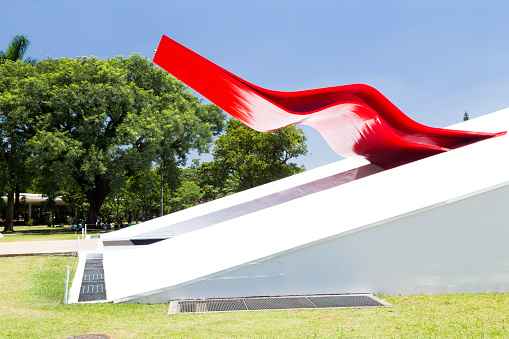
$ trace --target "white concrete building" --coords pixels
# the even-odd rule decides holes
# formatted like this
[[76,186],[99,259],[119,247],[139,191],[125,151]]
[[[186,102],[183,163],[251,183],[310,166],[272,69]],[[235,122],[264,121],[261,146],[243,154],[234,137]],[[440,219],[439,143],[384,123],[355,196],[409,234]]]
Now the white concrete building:
[[[179,299],[354,293],[413,294],[480,292],[509,292],[509,136],[505,135],[480,142],[385,171],[360,159],[348,159],[125,229],[101,236],[104,244],[103,261],[107,300],[115,302],[159,303]],[[456,129],[490,132],[509,131],[509,108],[450,127]],[[143,246],[120,246],[150,239],[167,239]]]

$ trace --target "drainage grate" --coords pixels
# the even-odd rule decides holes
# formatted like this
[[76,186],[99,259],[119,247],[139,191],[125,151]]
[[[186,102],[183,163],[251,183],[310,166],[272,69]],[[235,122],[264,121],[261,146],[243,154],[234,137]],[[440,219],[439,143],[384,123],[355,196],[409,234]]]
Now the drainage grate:
[[87,258],[85,264],[80,291],[78,302],[97,301],[106,300],[106,290],[104,276],[104,272],[102,260],[102,255],[91,254],[87,254]]
[[245,304],[242,300],[236,299],[222,299],[220,300],[201,300],[185,301],[181,302],[181,311],[178,313],[201,312],[220,312],[233,311],[248,310]]
[[97,293],[101,293],[105,292],[105,285],[103,284],[99,284],[97,285],[86,285],[81,287],[81,289],[80,293],[83,294]]
[[315,304],[317,308],[347,307],[365,307],[388,306],[382,304],[382,300],[371,295],[348,295],[344,296],[320,296],[310,297],[310,300]]
[[262,310],[308,309],[324,308],[365,307],[392,306],[392,305],[370,294],[346,294],[342,295],[320,295],[298,296],[272,297],[257,297],[243,298],[221,299],[187,300],[183,300],[171,301],[168,314],[187,313],[224,312]]
[[104,275],[102,274],[91,274],[87,275],[83,275],[83,279],[81,280],[85,281],[104,280]]
[[311,308],[315,308],[315,305],[306,297],[285,297],[283,298],[250,298],[246,299],[246,305],[248,310],[267,310],[288,309]]

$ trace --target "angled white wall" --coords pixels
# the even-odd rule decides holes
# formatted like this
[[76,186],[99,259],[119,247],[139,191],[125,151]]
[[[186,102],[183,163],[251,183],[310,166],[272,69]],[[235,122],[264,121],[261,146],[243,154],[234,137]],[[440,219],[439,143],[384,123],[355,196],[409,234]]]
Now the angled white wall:
[[[161,239],[169,238],[193,231],[206,224],[214,224],[217,220],[208,223],[202,221],[214,218],[213,214],[224,213],[228,208],[247,204],[274,195],[318,181],[342,174],[341,178],[336,178],[336,182],[346,182],[354,180],[358,177],[370,175],[383,170],[361,158],[350,158],[308,171],[248,190],[203,204],[199,205],[120,230],[102,235],[101,239],[106,242],[112,242],[120,240]],[[193,226],[192,220],[198,220]]]
[[[105,250],[103,259],[108,299],[113,301],[136,302],[164,302],[177,299],[305,294],[366,292],[392,294],[479,292],[509,292],[509,246],[504,246],[509,234],[509,213],[505,207],[509,197],[509,160],[506,155],[509,148],[509,137],[502,136],[477,143],[353,181],[176,236],[151,245]],[[497,132],[509,130],[509,109],[453,126],[458,129]],[[243,199],[241,195],[235,195],[185,211],[176,216],[169,216],[165,225],[153,226],[149,231],[167,227],[170,218],[191,218],[230,207]],[[283,186],[279,183],[268,184],[256,191],[244,193],[246,201],[331,175],[323,171],[315,178],[311,171],[305,176],[289,178]],[[121,237],[112,233],[111,240],[148,233],[141,224],[134,232],[127,228]],[[334,167],[352,170],[347,159]]]

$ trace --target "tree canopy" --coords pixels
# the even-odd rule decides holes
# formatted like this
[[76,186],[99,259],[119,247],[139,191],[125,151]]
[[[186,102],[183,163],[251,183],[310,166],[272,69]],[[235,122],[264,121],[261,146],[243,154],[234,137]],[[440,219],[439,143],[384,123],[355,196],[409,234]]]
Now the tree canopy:
[[[30,169],[42,177],[41,188],[49,196],[66,185],[78,187],[86,197],[90,205],[88,219],[94,221],[101,206],[110,193],[121,190],[126,185],[126,179],[142,171],[148,171],[155,162],[160,163],[168,178],[176,171],[177,166],[184,164],[190,151],[206,152],[214,136],[223,129],[224,113],[215,105],[201,105],[199,99],[188,91],[187,87],[143,57],[133,55],[128,58],[119,57],[103,60],[94,57],[49,59],[28,66],[13,62],[4,62],[0,67],[0,75],[5,76],[0,82],[0,111],[5,119],[12,115],[26,118],[24,125],[30,138],[26,142]],[[15,129],[3,124],[4,133],[12,133]]]
[[[300,129],[294,126],[278,131],[270,133],[260,133],[255,131],[235,120],[230,120],[226,133],[215,140],[214,161],[201,163],[196,159],[189,165],[174,172],[175,176],[170,180],[164,180],[163,186],[164,194],[164,213],[172,213],[195,205],[204,203],[246,189],[246,184],[240,180],[246,177],[245,172],[249,172],[252,187],[288,176],[303,171],[303,168],[291,163],[290,160],[306,153],[305,137]],[[109,197],[101,212],[108,216],[107,206],[112,206],[116,208],[115,197],[120,197],[121,205],[120,211],[130,211],[136,217],[159,215],[160,211],[161,166],[156,166],[148,172],[142,172],[130,178],[124,191],[117,195]],[[240,164],[237,168],[219,155]],[[229,169],[224,165],[229,164]]]
[[[61,195],[72,210],[88,213],[88,223],[94,223],[100,211],[120,218],[126,214],[159,214],[161,193],[163,189],[165,213],[173,212],[226,195],[273,181],[305,170],[290,161],[307,152],[303,131],[294,126],[268,133],[260,133],[231,118],[223,135],[225,115],[216,105],[202,103],[184,84],[156,66],[148,59],[134,55],[103,60],[93,57],[49,59],[35,62],[31,59],[23,59],[29,43],[25,36],[16,36],[5,51],[0,52],[0,191],[8,194],[7,213],[11,220],[7,222],[4,231],[12,230],[12,217],[19,192],[31,190],[49,196],[49,205],[57,195]],[[207,152],[215,136],[214,161],[184,167],[190,151]]]
[[215,183],[210,183],[216,186],[220,185],[236,192],[251,188],[301,172],[305,169],[289,161],[307,153],[306,138],[301,129],[295,126],[291,126],[271,132],[257,132],[235,119],[230,119],[227,124],[226,133],[222,135],[216,140],[213,154],[214,162],[202,164],[201,171],[207,173],[204,177],[215,178]]
[[7,46],[6,51],[0,51],[0,64],[8,60],[13,61],[23,60],[23,61],[31,64],[35,64],[37,60],[29,57],[24,60],[23,59],[28,49],[30,42],[27,36],[23,35],[17,35],[11,38],[11,42]]
[[7,193],[5,230],[10,232],[13,228],[13,217],[15,206],[19,207],[19,194],[28,181],[26,170],[27,151],[25,147],[25,143],[33,131],[31,117],[29,113],[18,111],[11,96],[20,94],[20,89],[23,85],[26,78],[33,75],[33,66],[37,60],[29,58],[25,59],[26,64],[21,63],[30,43],[27,37],[19,34],[12,38],[5,51],[0,51],[0,66],[5,65],[0,70],[0,93],[9,93],[0,99],[0,168],[0,193]]

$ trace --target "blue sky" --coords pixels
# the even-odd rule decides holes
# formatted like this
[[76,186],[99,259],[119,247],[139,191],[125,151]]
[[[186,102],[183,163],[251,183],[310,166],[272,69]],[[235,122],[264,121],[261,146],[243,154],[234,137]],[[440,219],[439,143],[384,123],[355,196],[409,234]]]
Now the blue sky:
[[[95,55],[100,58],[136,53],[151,58],[161,36],[165,34],[221,66],[255,84],[275,90],[290,91],[357,83],[365,83],[375,87],[415,121],[435,127],[444,127],[461,121],[465,110],[474,118],[509,106],[509,1],[362,0],[351,1],[219,0],[174,0],[136,1],[128,0],[48,1],[3,0],[0,9],[0,49],[4,48],[15,34],[27,34],[32,42],[27,55],[38,59]],[[308,142],[309,155],[297,160],[309,169],[341,159],[312,128],[303,126]]]

